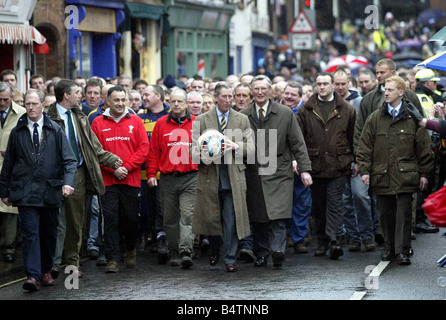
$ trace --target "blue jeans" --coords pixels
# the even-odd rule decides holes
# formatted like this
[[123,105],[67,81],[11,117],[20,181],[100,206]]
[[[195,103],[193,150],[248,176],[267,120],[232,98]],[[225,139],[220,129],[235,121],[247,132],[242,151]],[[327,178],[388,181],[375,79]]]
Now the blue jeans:
[[[100,209],[98,195],[94,195],[90,197],[89,205],[87,205],[87,210],[90,214],[89,218],[86,220],[90,222],[89,227],[89,234],[87,244],[87,251],[94,250],[100,251],[98,245],[102,243],[102,240],[98,238],[99,234],[99,221]],[[88,216],[88,212],[87,215]]]
[[344,223],[349,243],[353,241],[361,242],[361,240],[373,240],[373,224],[371,210],[371,200],[368,191],[368,186],[362,182],[360,175],[355,176],[357,177],[351,177],[346,184],[343,196],[344,214]]
[[24,264],[27,277],[32,277],[41,282],[41,275],[50,272],[53,266],[57,240],[57,231],[59,220],[59,208],[35,207],[18,207],[20,222],[22,233],[22,251]]
[[293,203],[292,210],[292,218],[287,220],[288,232],[291,237],[294,244],[304,240],[307,235],[309,231],[309,222],[312,208],[312,204],[311,189],[304,186],[301,180],[300,175],[295,175],[294,178]]

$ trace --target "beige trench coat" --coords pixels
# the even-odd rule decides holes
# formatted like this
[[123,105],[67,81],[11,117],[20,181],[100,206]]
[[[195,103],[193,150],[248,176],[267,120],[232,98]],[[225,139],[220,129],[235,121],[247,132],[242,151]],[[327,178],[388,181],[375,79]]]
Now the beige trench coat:
[[[25,112],[26,114],[26,109],[15,103],[15,102],[11,101],[12,106],[9,111],[7,116],[3,127],[0,126],[0,150],[6,150],[8,143],[9,137],[12,129],[16,126],[19,119]],[[18,210],[17,207],[10,206],[6,206],[4,203],[0,201],[0,212],[18,214]],[[0,154],[0,171],[3,165],[4,156]]]
[[[219,165],[214,163],[209,164],[199,163],[199,170],[192,228],[193,233],[212,236],[217,236],[222,235],[222,229],[218,190],[219,186]],[[239,239],[243,238],[250,235],[250,227],[246,199],[246,195],[245,164],[237,162],[236,163],[234,153],[232,150],[232,164],[228,164],[228,170],[231,186],[235,213],[237,234]],[[255,148],[248,118],[244,115],[238,113],[231,109],[229,115],[227,129],[240,129],[243,133],[243,141],[231,139],[240,146],[240,150],[243,150],[243,157],[254,154]],[[193,132],[192,155],[196,149],[196,142],[201,134],[208,129],[213,129],[218,130],[218,120],[216,110],[212,110],[201,115],[196,118]]]

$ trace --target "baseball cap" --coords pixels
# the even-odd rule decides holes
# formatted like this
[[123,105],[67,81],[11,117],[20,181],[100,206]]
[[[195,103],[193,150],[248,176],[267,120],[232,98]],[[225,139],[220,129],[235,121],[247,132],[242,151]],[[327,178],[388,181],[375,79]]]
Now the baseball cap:
[[423,69],[419,71],[418,71],[415,76],[415,79],[423,82],[428,81],[440,81],[441,79],[435,76],[435,73],[430,69]]

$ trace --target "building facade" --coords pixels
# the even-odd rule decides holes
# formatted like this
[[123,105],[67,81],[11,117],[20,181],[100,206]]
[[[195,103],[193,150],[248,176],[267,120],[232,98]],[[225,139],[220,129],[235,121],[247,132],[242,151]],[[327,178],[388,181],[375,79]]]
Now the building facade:
[[207,77],[214,78],[218,76],[225,77],[228,73],[229,66],[228,51],[229,26],[231,18],[235,11],[235,6],[220,0],[215,1],[181,0],[164,0],[167,17],[164,22],[164,33],[162,41],[163,51],[162,62],[164,75],[171,74],[177,76],[184,75],[191,76],[198,74]]

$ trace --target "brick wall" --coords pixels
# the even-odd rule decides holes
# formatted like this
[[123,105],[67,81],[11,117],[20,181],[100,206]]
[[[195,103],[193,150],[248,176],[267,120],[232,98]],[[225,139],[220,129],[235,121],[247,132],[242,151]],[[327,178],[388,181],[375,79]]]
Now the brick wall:
[[65,59],[66,55],[65,53],[68,45],[67,31],[64,26],[65,16],[65,0],[38,0],[33,15],[34,25],[47,39],[47,43],[50,48],[50,53],[46,55],[40,54],[35,54],[36,58],[36,72],[44,75],[47,80],[55,76],[66,77]]

